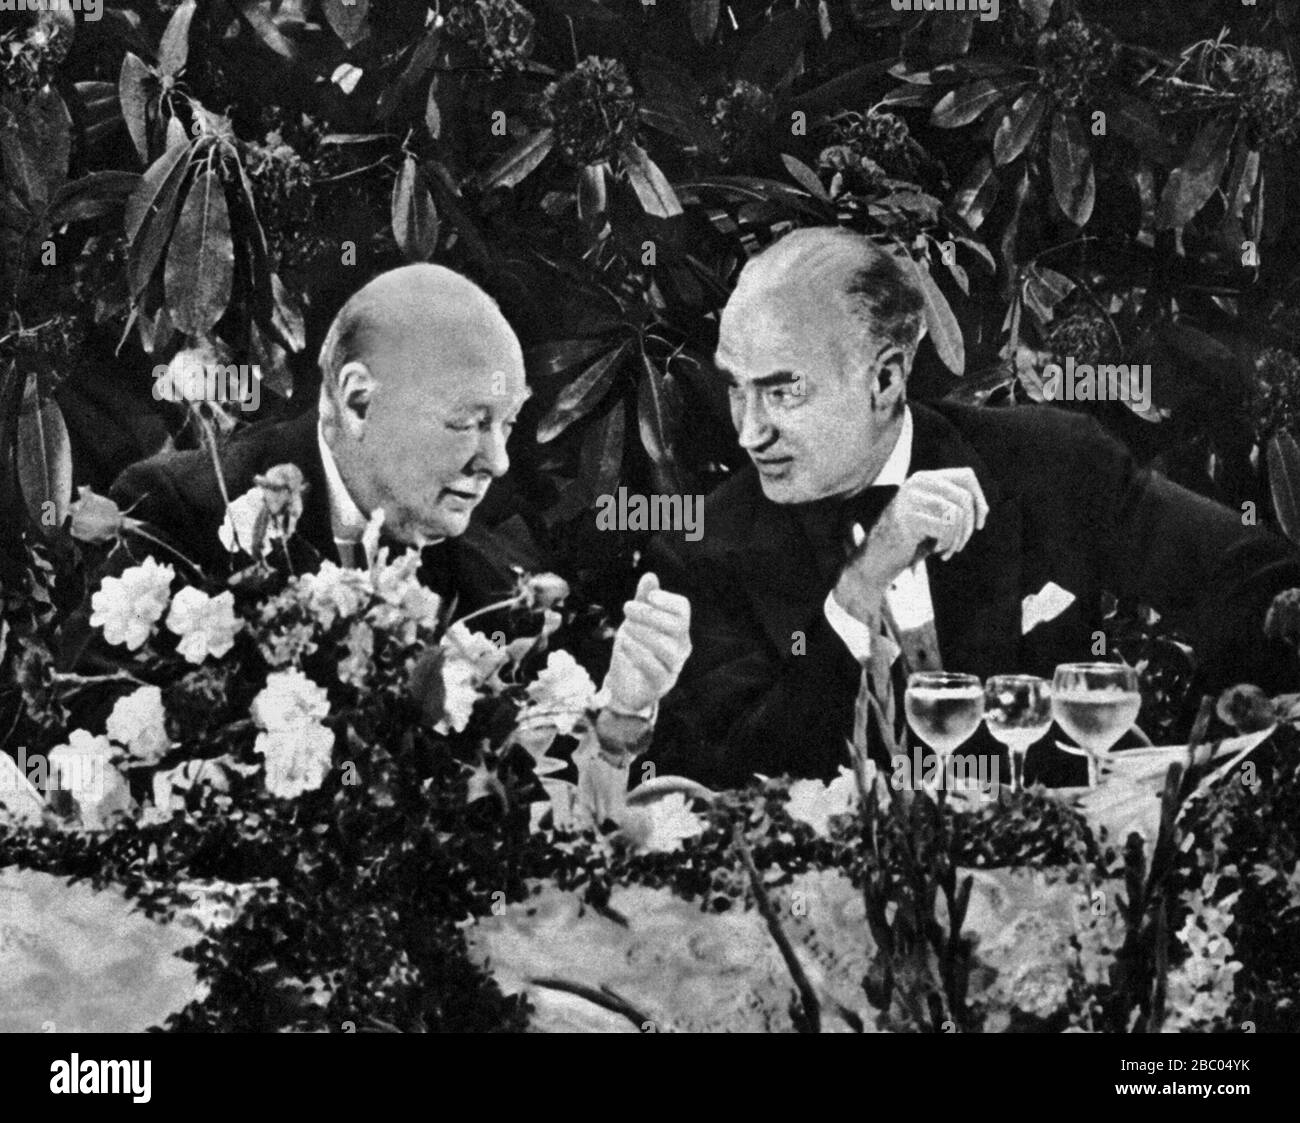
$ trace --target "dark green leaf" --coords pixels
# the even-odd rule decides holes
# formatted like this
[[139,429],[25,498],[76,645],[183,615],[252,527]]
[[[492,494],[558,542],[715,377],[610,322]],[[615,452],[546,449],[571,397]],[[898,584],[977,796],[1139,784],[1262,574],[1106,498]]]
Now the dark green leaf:
[[982,80],[949,91],[934,107],[931,116],[931,123],[942,128],[961,127],[976,120],[1010,93],[1016,87],[1009,87],[1004,83],[987,80]]
[[66,180],[71,142],[71,118],[66,105],[56,90],[47,86],[41,90],[24,106],[8,96],[0,107],[0,152],[7,184],[12,184],[32,215],[42,215],[52,198]]
[[123,205],[124,201],[139,187],[143,177],[137,173],[117,171],[97,171],[63,186],[56,195],[51,205],[49,220],[55,226],[102,216]]
[[426,101],[425,116],[426,127],[431,137],[436,140],[440,137],[442,126],[441,114],[437,99],[438,83],[435,76],[429,85]]
[[196,8],[196,0],[184,0],[172,14],[163,35],[159,52],[159,68],[164,75],[175,76],[185,67],[188,57],[190,25]]
[[293,374],[286,361],[287,352],[260,329],[254,320],[250,325],[250,348],[262,388],[286,399],[291,398],[294,390]]
[[935,104],[935,100],[938,95],[932,86],[912,84],[908,83],[889,91],[881,100],[879,104],[885,108],[898,106],[911,107],[929,107]]
[[620,479],[625,450],[626,412],[623,402],[617,401],[609,412],[591,427],[584,437],[581,454],[582,477],[589,487],[592,500],[599,495],[613,493]]
[[1046,92],[1039,88],[1034,88],[1020,95],[1000,123],[994,137],[994,154],[996,163],[1000,166],[1009,163],[1023,153],[1034,138],[1046,112],[1050,99]]
[[297,47],[280,31],[280,23],[287,22],[292,15],[292,9],[282,12],[278,0],[243,0],[238,6],[244,17],[264,43],[277,54],[290,61],[296,61],[298,56]]
[[978,229],[983,223],[996,200],[999,188],[999,182],[990,157],[984,156],[976,163],[965,182],[954,198],[954,210],[961,216],[971,229]]
[[52,503],[57,525],[61,525],[66,515],[72,491],[72,468],[70,439],[63,416],[56,402],[51,398],[41,399],[37,392],[37,379],[34,372],[25,390],[18,420],[17,443],[17,475],[26,506],[33,520],[42,525],[49,525],[44,516],[46,503]]
[[666,219],[683,213],[681,204],[675,192],[660,169],[640,147],[630,143],[624,151],[624,161],[629,181],[646,213],[654,217]]
[[1132,144],[1143,156],[1160,164],[1170,164],[1174,162],[1175,153],[1166,130],[1161,128],[1159,116],[1153,107],[1143,100],[1124,91],[1114,93],[1106,106],[1108,126],[1119,136]]
[[826,191],[820,179],[812,169],[792,155],[782,154],[781,158],[788,172],[809,194],[823,202],[831,205],[832,201]]
[[306,344],[305,325],[302,311],[296,296],[285,287],[276,273],[270,273],[273,302],[272,322],[276,330],[291,350],[295,352],[302,350]]
[[[408,94],[416,88],[435,62],[438,55],[440,40],[439,32],[435,29],[427,34],[417,45],[401,74],[381,92],[377,107],[377,115],[382,120],[386,120],[399,109]],[[436,86],[436,73],[431,84],[429,97],[432,98],[432,91]]]
[[187,143],[169,149],[145,171],[139,185],[126,202],[124,217],[125,232],[128,245],[128,262],[131,293],[136,295],[145,287],[161,256],[172,228],[180,192],[189,168],[192,146]]
[[1054,190],[1057,203],[1070,221],[1078,226],[1084,226],[1090,219],[1095,202],[1095,181],[1092,156],[1083,125],[1076,113],[1058,111],[1054,116],[1050,140],[1050,163]]
[[689,17],[692,33],[699,44],[706,45],[711,41],[715,33],[720,13],[720,0],[689,0]]
[[407,261],[427,261],[437,247],[439,225],[437,211],[423,173],[412,156],[407,156],[402,169],[394,183],[391,204],[391,219],[393,232],[398,245]]
[[1161,230],[1182,227],[1203,208],[1221,182],[1230,157],[1232,141],[1236,130],[1236,119],[1222,115],[1206,123],[1197,134],[1183,163],[1172,171],[1161,198],[1157,214],[1157,225]]
[[124,56],[119,78],[118,92],[121,111],[132,141],[142,162],[148,164],[147,111],[150,98],[155,95],[160,87],[157,79],[147,65],[129,50]]
[[540,443],[546,443],[559,435],[571,424],[587,414],[607,393],[630,346],[625,342],[599,358],[563,389],[554,405],[538,426],[537,439]]
[[777,14],[751,37],[735,65],[735,76],[769,89],[777,87],[792,73],[803,51],[809,31],[815,21],[811,14],[802,10],[787,10]]
[[484,191],[499,187],[513,188],[534,171],[552,150],[555,142],[553,128],[545,127],[522,139],[494,163],[483,176],[482,184]]
[[902,266],[909,271],[922,294],[925,304],[925,320],[928,333],[942,362],[950,371],[959,376],[964,372],[965,360],[964,342],[959,323],[946,298],[935,282],[928,268],[916,261],[910,254],[900,250],[896,252],[896,256]]
[[642,351],[641,359],[643,369],[638,388],[638,427],[642,443],[654,466],[657,486],[671,492],[679,491],[679,479],[675,453],[681,423],[681,407],[680,394],[668,375],[661,373]]
[[543,379],[556,375],[585,361],[608,348],[608,341],[599,339],[570,339],[539,344],[529,348],[526,353],[526,365],[531,378]]
[[1267,449],[1267,460],[1272,501],[1280,525],[1290,541],[1300,544],[1300,446],[1290,434],[1284,430],[1271,437]]
[[327,22],[349,51],[370,33],[366,20],[369,8],[369,0],[322,0],[322,6]]
[[595,219],[605,213],[607,205],[607,193],[606,184],[608,168],[605,164],[583,166],[579,173],[577,195],[578,215],[585,220]]
[[209,331],[225,311],[231,296],[234,266],[234,252],[227,205],[221,180],[213,170],[205,169],[195,178],[184,203],[167,253],[164,278],[167,305],[176,326],[190,335],[201,335]]

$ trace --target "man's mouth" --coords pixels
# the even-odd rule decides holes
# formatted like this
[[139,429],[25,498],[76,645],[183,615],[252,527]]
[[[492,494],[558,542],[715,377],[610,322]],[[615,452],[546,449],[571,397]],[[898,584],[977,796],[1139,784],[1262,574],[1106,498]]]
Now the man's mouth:
[[472,503],[478,503],[483,497],[484,492],[466,490],[447,487],[443,489],[443,496],[449,497]]
[[789,465],[793,463],[793,457],[789,456],[781,457],[753,457],[753,462],[760,474],[767,476],[781,475]]

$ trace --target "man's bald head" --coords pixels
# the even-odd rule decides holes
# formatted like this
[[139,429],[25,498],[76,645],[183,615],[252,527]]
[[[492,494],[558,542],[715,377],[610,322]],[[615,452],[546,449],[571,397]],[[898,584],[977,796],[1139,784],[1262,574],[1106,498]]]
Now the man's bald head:
[[339,373],[349,361],[364,361],[379,348],[428,353],[430,347],[469,360],[481,354],[490,362],[496,349],[513,358],[522,370],[522,356],[516,338],[495,302],[474,283],[450,269],[427,262],[395,268],[374,278],[349,298],[335,318],[320,351],[319,364],[327,390],[336,387]]
[[839,309],[861,328],[869,341],[893,344],[904,351],[910,362],[924,333],[923,297],[892,254],[867,237],[836,227],[817,227],[795,230],[749,261],[742,271],[727,310],[736,315],[750,314],[757,308],[779,306],[790,310],[791,315],[824,321],[831,309]]
[[520,344],[494,301],[472,282],[444,267],[417,263],[389,271],[372,280],[346,302],[331,327],[320,353],[322,430],[352,501],[366,513],[383,508],[388,529],[401,540],[410,542],[461,535],[492,480],[504,474],[509,465],[505,442],[528,392]]

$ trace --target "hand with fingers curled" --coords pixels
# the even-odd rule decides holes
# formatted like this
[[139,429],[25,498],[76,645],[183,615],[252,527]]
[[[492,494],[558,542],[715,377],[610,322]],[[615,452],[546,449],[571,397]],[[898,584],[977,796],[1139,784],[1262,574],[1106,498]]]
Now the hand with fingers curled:
[[686,597],[661,589],[656,575],[648,573],[641,577],[633,599],[624,604],[624,619],[615,636],[611,661],[604,683],[604,693],[608,700],[607,708],[617,714],[643,716],[674,686],[691,651],[690,632],[690,604]]
[[968,467],[918,471],[906,479],[869,533],[855,538],[856,551],[844,568],[833,592],[837,603],[858,620],[866,622],[876,617],[886,590],[907,569],[930,554],[937,554],[946,561],[965,548],[973,534],[984,527],[989,507],[975,473]]

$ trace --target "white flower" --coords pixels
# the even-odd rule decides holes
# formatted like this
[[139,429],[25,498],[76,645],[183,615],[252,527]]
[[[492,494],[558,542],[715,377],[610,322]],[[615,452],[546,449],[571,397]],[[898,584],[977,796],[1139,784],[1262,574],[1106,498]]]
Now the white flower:
[[468,723],[474,705],[478,697],[478,677],[473,664],[463,658],[446,657],[442,665],[442,676],[444,691],[444,717],[435,726],[436,731],[445,735],[451,730],[462,732]]
[[111,740],[126,748],[130,755],[144,762],[155,763],[167,752],[170,742],[165,729],[165,714],[160,687],[150,685],[142,687],[118,700],[107,720],[106,731]]
[[528,685],[527,692],[533,703],[529,713],[536,718],[545,717],[553,723],[561,734],[571,734],[577,722],[586,712],[596,691],[596,686],[586,671],[568,652],[558,650],[550,653],[545,667],[534,682]]
[[689,808],[686,796],[678,791],[655,800],[644,806],[623,808],[619,818],[620,826],[638,849],[655,852],[671,852],[681,849],[683,839],[699,836],[704,830],[704,821]]
[[235,616],[233,594],[228,590],[212,598],[197,588],[187,586],[179,591],[174,598],[166,623],[168,628],[181,638],[176,649],[189,663],[201,664],[209,654],[217,658],[224,656],[233,647],[235,635],[243,624]]
[[368,625],[360,620],[352,624],[345,641],[348,655],[339,661],[337,669],[340,682],[360,688],[365,686],[373,669],[374,632]]
[[303,477],[300,469],[290,464],[274,466],[266,474],[255,477],[255,486],[229,503],[217,535],[228,551],[252,554],[259,521],[264,525],[260,554],[261,558],[270,553],[276,539],[286,539],[294,533],[303,508]]
[[392,563],[387,562],[387,551],[381,551],[373,569],[374,591],[381,599],[392,606],[401,606],[410,592],[419,587],[416,575],[421,563],[420,552],[414,549],[408,549]]
[[299,595],[324,628],[330,628],[337,618],[347,619],[357,614],[373,593],[370,575],[366,570],[342,567],[325,560],[317,573],[304,575],[298,579],[297,587]]
[[106,736],[92,736],[87,730],[76,730],[70,736],[69,743],[60,745],[50,751],[49,760],[53,780],[59,789],[69,791],[79,804],[96,804],[104,798],[108,785],[109,762],[114,749]]
[[471,631],[465,624],[457,621],[449,627],[441,642],[441,646],[450,658],[461,659],[471,664],[479,676],[485,680],[505,661],[507,654],[504,648],[481,633]]
[[308,723],[285,729],[275,729],[258,735],[254,749],[265,756],[265,780],[268,791],[279,798],[295,798],[304,792],[319,789],[332,765],[333,732],[318,723]]
[[225,516],[218,530],[219,539],[228,552],[244,552],[252,554],[258,520],[265,515],[266,523],[262,541],[261,556],[265,557],[271,551],[274,532],[261,488],[255,487],[230,502],[226,509]]
[[786,811],[792,818],[809,824],[819,836],[828,836],[830,817],[853,811],[857,803],[858,795],[856,783],[852,769],[840,767],[838,776],[828,784],[814,779],[797,780],[790,785]]
[[318,724],[330,712],[327,693],[299,670],[288,670],[269,674],[265,688],[253,699],[251,710],[253,718],[260,727],[271,732],[288,731]]
[[444,735],[451,730],[461,732],[466,727],[481,687],[507,657],[505,651],[482,634],[470,631],[463,623],[456,622],[448,629],[440,644],[443,652],[442,675],[444,690],[444,717],[434,728]]
[[111,644],[123,644],[131,651],[137,650],[145,643],[168,604],[170,585],[174,577],[173,569],[148,557],[141,565],[129,568],[118,578],[106,577],[92,597],[91,626],[102,626],[105,640]]

